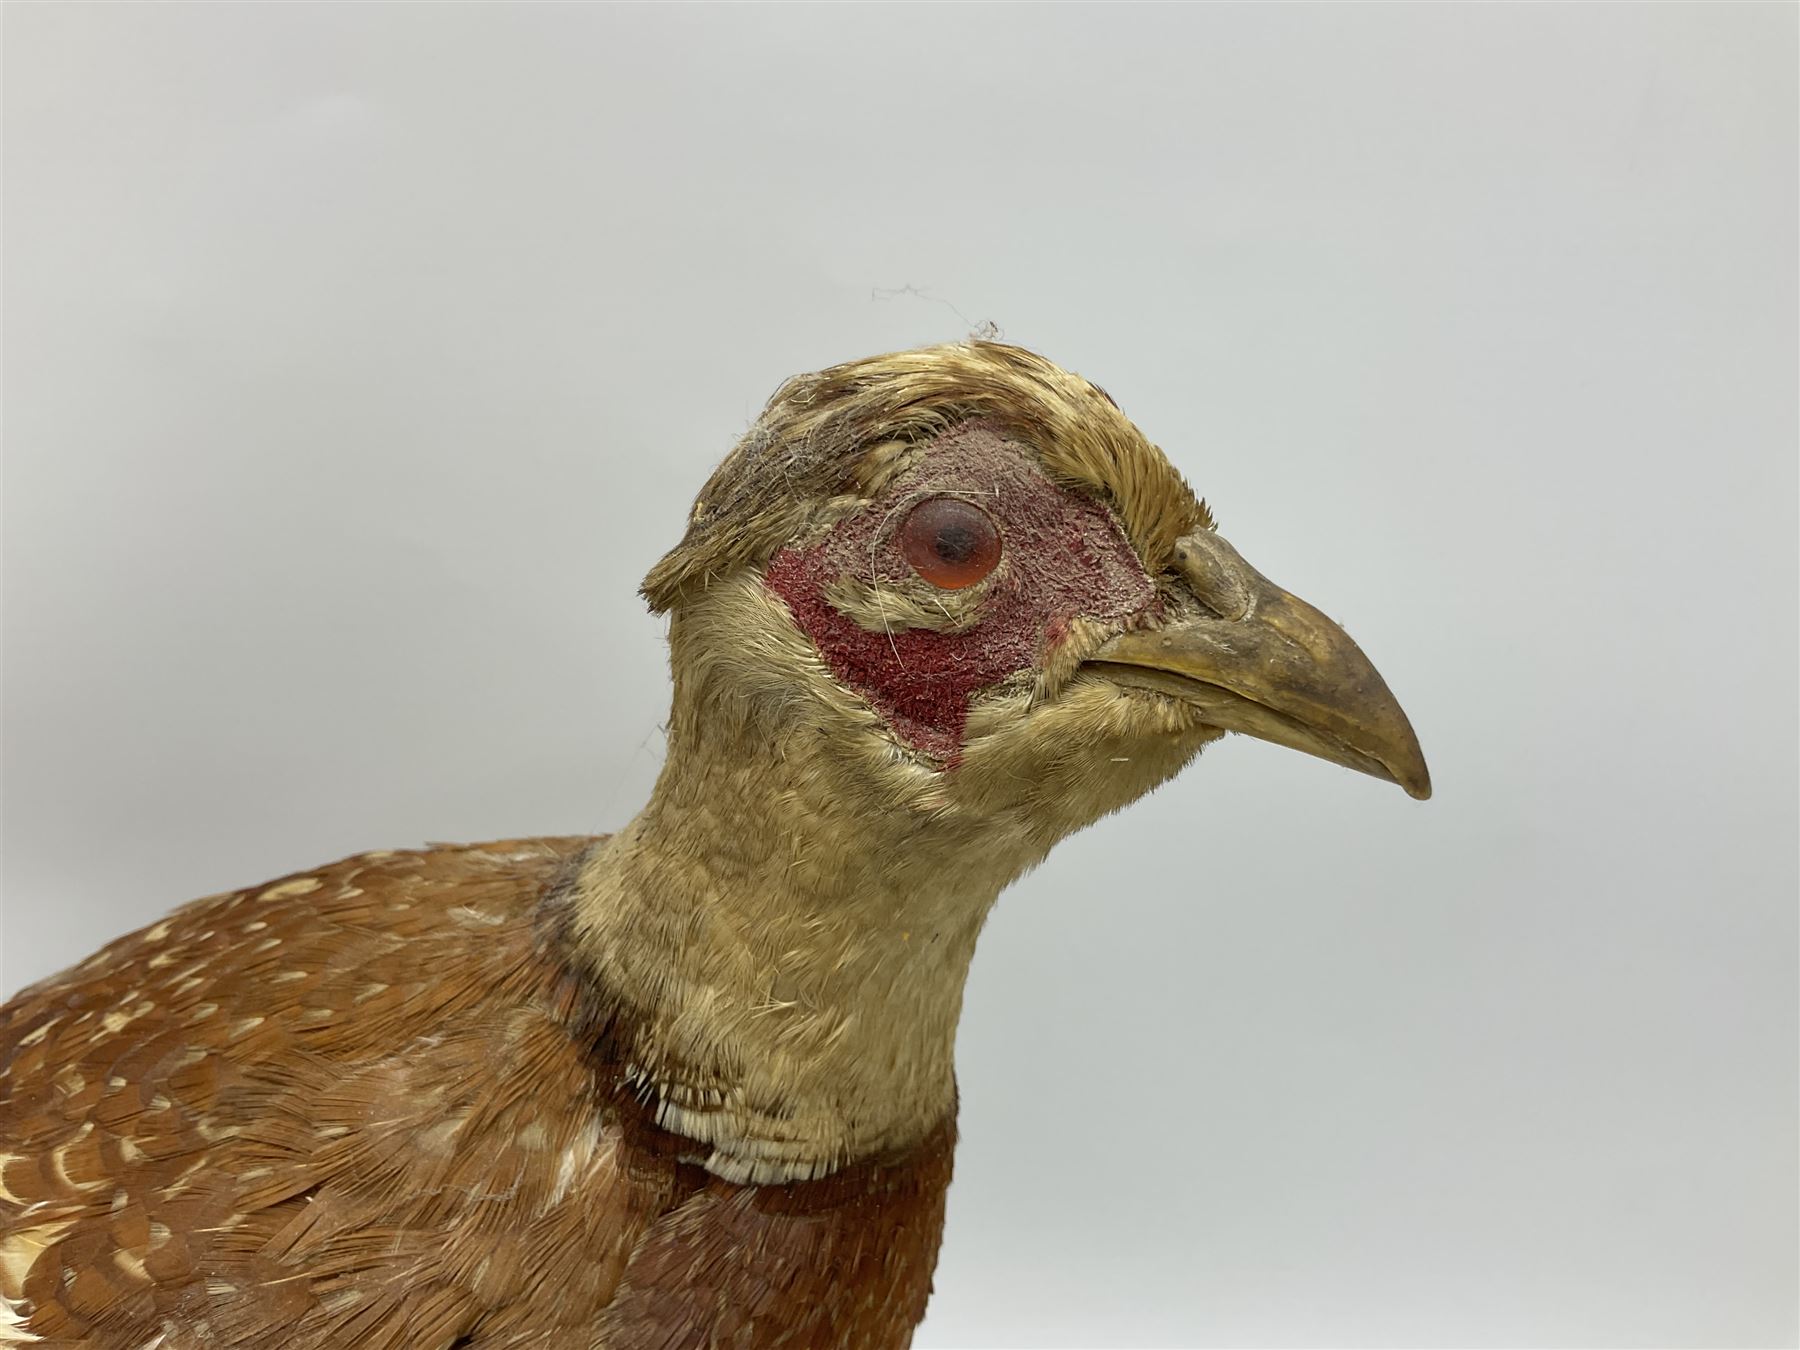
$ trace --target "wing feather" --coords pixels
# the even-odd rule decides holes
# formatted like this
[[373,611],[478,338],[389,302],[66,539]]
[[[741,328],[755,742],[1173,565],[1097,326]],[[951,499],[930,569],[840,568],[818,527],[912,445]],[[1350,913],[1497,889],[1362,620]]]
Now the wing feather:
[[590,841],[553,839],[357,856],[319,870],[196,902],[13,999],[0,1014],[0,1344],[40,1339],[95,1346],[431,1347],[479,1334],[480,1344],[539,1343],[550,1326],[591,1327],[617,1287],[638,1237],[684,1194],[673,1165],[631,1159],[561,1014],[534,928],[540,898]]

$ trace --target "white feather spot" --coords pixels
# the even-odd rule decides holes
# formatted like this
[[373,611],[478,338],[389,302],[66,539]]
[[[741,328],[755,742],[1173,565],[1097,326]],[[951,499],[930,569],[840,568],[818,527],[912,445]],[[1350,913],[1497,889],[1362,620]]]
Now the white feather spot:
[[42,1338],[26,1329],[25,1324],[27,1318],[23,1310],[27,1300],[11,1298],[0,1293],[0,1345],[10,1346],[36,1344]]
[[43,1252],[53,1246],[77,1220],[73,1217],[36,1226],[20,1229],[0,1238],[0,1296],[14,1304],[22,1301],[23,1286],[30,1271]]
[[66,1189],[78,1192],[87,1189],[92,1189],[96,1183],[82,1183],[68,1172],[66,1154],[70,1146],[65,1145],[52,1150],[50,1157],[52,1178]]
[[420,1151],[427,1153],[448,1153],[455,1139],[465,1122],[462,1118],[450,1118],[430,1127],[419,1134],[418,1140]]
[[262,892],[261,898],[265,900],[273,900],[308,894],[320,888],[322,882],[315,876],[306,876],[274,886]]
[[0,1152],[0,1201],[16,1204],[21,1204],[25,1203],[20,1195],[13,1192],[5,1185],[4,1178],[5,1169],[8,1164],[15,1161],[24,1161],[24,1155],[13,1153]]

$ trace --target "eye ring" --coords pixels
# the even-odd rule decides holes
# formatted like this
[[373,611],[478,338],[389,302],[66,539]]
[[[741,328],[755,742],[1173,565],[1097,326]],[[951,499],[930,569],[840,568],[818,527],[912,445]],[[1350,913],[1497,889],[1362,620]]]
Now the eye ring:
[[959,590],[977,584],[993,572],[1001,559],[1002,541],[998,528],[983,509],[956,496],[929,497],[912,507],[898,529],[898,545],[907,562],[922,579],[942,590]]

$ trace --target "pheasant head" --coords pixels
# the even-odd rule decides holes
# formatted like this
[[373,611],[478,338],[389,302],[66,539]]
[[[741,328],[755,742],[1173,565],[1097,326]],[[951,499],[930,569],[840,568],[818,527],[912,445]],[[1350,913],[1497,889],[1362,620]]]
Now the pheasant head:
[[788,381],[701,492],[682,542],[648,574],[643,594],[669,620],[674,692],[667,761],[650,805],[588,860],[575,907],[575,947],[630,1029],[631,1068],[665,1126],[696,1141],[705,1165],[730,1180],[794,1180],[914,1145],[954,1114],[952,1047],[964,979],[979,929],[998,892],[1066,835],[1167,781],[1209,743],[1233,731],[1311,753],[1429,796],[1427,768],[1405,715],[1372,665],[1339,626],[1256,571],[1217,531],[1208,507],[1100,388],[1016,346],[974,342],[875,357]]

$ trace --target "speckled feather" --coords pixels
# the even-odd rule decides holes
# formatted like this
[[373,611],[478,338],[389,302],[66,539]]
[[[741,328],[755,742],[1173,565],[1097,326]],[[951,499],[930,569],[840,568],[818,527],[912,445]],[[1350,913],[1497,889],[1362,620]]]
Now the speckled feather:
[[608,1049],[610,1016],[589,983],[570,978],[540,909],[590,841],[547,839],[354,857],[315,872],[196,902],[12,1000],[0,1017],[0,1287],[15,1322],[0,1341],[103,1347],[378,1347],[904,1345],[923,1310],[939,1236],[951,1154],[948,1129],[907,1160],[852,1168],[825,1181],[782,1187],[736,1187],[680,1160],[681,1142],[652,1126]]

